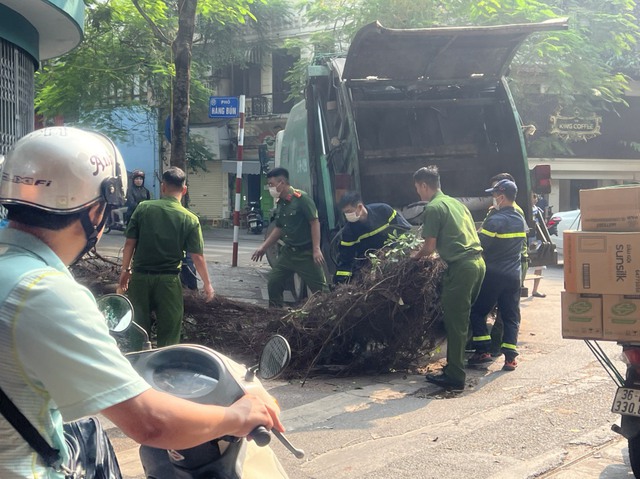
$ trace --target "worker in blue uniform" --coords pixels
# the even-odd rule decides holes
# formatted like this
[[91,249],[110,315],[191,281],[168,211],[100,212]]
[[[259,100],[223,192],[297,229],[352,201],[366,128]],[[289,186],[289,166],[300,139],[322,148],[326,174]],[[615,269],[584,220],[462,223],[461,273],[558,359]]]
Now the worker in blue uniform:
[[396,236],[412,228],[403,216],[386,203],[373,203],[365,205],[357,192],[346,192],[340,201],[339,206],[347,221],[341,232],[341,239],[338,250],[337,269],[334,278],[334,283],[343,283],[351,280],[369,260],[367,253],[381,249],[391,241]]
[[501,351],[505,356],[504,370],[511,371],[516,368],[517,346],[520,318],[521,259],[523,244],[526,240],[527,225],[522,215],[514,209],[514,204],[517,193],[516,183],[506,179],[500,181],[487,191],[493,195],[494,213],[487,216],[479,233],[480,240],[486,265],[486,273],[478,296],[471,309],[470,317],[475,353],[468,361],[469,367],[491,362],[492,358],[490,353],[491,337],[488,331],[486,319],[490,311],[497,305],[500,312],[504,328]]

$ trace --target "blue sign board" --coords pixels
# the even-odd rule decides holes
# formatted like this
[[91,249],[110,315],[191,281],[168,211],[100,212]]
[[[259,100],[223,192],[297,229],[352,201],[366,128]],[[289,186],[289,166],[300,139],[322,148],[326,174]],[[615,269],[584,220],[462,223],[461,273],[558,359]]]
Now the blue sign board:
[[234,118],[239,116],[239,101],[238,97],[227,97],[211,96],[209,102],[209,118]]

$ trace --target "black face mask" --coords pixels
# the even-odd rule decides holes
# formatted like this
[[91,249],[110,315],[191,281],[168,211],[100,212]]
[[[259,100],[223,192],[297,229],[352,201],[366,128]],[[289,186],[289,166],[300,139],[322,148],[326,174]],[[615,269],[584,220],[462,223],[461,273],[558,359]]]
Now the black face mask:
[[100,222],[97,226],[93,224],[89,216],[90,208],[86,209],[82,214],[80,219],[85,235],[87,242],[83,249],[71,263],[72,266],[74,264],[79,260],[87,253],[94,248],[98,240],[99,233],[103,228],[106,222],[107,215],[110,214],[111,206],[104,207],[104,213]]

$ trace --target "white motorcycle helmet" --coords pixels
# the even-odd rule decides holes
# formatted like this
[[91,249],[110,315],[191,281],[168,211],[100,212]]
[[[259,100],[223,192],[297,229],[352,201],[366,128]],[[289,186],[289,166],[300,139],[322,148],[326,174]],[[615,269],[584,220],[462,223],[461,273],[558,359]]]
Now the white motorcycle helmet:
[[51,213],[66,214],[78,212],[101,200],[112,206],[121,204],[127,188],[126,168],[122,157],[117,148],[110,139],[101,134],[68,127],[52,127],[35,131],[21,138],[7,154],[0,184],[0,203],[31,206]]
[[[35,131],[21,138],[6,156],[0,184],[0,203],[10,208],[14,206],[27,206],[58,215],[80,214],[80,221],[86,237],[86,245],[72,263],[76,261],[95,246],[111,209],[123,203],[127,186],[126,168],[120,152],[110,139],[101,134],[68,127],[52,127]],[[89,216],[89,208],[100,200],[106,204],[100,223],[95,226]]]

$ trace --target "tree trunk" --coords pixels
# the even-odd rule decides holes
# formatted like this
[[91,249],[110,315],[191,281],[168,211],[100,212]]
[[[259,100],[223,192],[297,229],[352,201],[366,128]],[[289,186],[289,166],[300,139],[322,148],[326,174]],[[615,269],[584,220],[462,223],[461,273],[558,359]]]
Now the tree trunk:
[[171,142],[171,165],[181,168],[186,172],[187,163],[186,159],[190,105],[190,72],[193,40],[195,27],[196,11],[198,0],[179,0],[179,25],[176,38],[172,45],[175,68],[175,76],[173,94],[173,104]]

